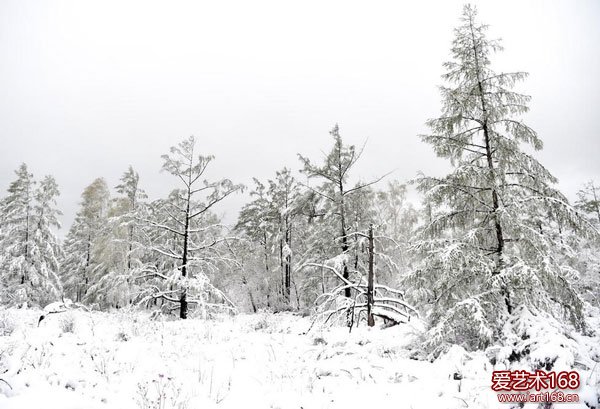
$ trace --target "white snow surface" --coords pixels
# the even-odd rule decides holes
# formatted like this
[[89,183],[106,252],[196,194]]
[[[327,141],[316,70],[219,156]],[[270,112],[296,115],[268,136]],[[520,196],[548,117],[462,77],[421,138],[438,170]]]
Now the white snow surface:
[[[290,313],[225,316],[210,320],[191,319],[187,320],[150,319],[150,313],[136,312],[103,313],[75,310],[49,316],[37,326],[40,311],[28,310],[0,310],[0,403],[1,409],[18,409],[151,408],[155,409],[230,408],[234,409],[249,408],[291,409],[344,408],[510,408],[510,404],[499,404],[496,395],[491,389],[491,372],[506,368],[499,364],[494,368],[484,352],[469,353],[456,345],[434,362],[412,359],[411,345],[417,343],[423,329],[418,321],[386,329],[359,327],[349,333],[347,328],[314,329],[304,334],[310,326],[310,320]],[[580,372],[589,379],[581,394],[593,398],[600,381],[600,367]],[[567,409],[586,408],[585,403],[563,404]],[[594,344],[597,340],[585,343],[597,353]]]

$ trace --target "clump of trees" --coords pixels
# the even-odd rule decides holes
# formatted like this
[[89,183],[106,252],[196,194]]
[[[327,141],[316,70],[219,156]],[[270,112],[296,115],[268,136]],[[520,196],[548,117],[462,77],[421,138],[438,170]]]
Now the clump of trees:
[[[288,168],[277,172],[274,179],[263,182],[255,179],[255,187],[251,192],[252,200],[242,209],[236,228],[247,245],[243,250],[244,265],[251,266],[252,276],[242,275],[242,283],[252,309],[266,308],[273,310],[296,309],[318,311],[328,322],[332,315],[350,324],[365,319],[372,314],[362,314],[374,306],[375,299],[366,295],[370,259],[376,272],[377,293],[396,283],[404,266],[408,264],[406,250],[411,232],[417,222],[417,213],[405,199],[405,187],[397,182],[390,182],[385,190],[374,190],[383,177],[364,182],[359,179],[352,180],[352,173],[364,150],[344,143],[337,124],[330,133],[334,144],[319,164],[300,154],[302,182],[295,178]],[[365,240],[372,226],[379,251],[371,254]],[[393,296],[384,301],[391,307]],[[395,322],[403,321],[396,316]]]
[[59,260],[62,256],[62,249],[54,232],[60,225],[58,219],[60,212],[56,207],[56,200],[59,195],[58,185],[52,176],[46,176],[40,181],[35,180],[24,163],[16,171],[16,179],[8,186],[8,195],[0,201],[0,270],[2,274],[2,284],[0,288],[0,301],[4,304],[16,304],[29,303],[35,305],[44,305],[63,293],[59,276]]
[[227,179],[207,180],[205,174],[214,156],[197,154],[196,138],[190,137],[171,148],[169,154],[163,155],[163,171],[170,173],[180,185],[165,198],[150,202],[140,185],[139,176],[131,167],[124,173],[116,190],[119,196],[112,199],[105,181],[99,178],[84,190],[80,209],[65,241],[66,256],[63,261],[62,272],[66,295],[80,302],[92,303],[104,308],[132,305],[159,306],[167,311],[177,310],[180,318],[187,318],[190,304],[206,315],[216,309],[234,309],[233,304],[224,293],[213,285],[211,277],[226,269],[231,262],[229,238],[223,234],[225,230],[212,210],[214,206],[243,188]]

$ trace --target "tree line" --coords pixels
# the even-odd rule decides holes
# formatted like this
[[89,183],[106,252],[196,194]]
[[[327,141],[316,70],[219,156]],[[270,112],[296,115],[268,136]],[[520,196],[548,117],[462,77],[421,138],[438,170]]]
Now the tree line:
[[421,174],[409,182],[420,192],[421,204],[413,205],[407,198],[407,185],[390,179],[357,180],[354,170],[365,149],[344,143],[337,124],[330,132],[331,149],[319,160],[299,154],[299,173],[283,167],[268,180],[255,180],[248,188],[250,199],[241,210],[234,226],[224,225],[213,209],[245,187],[228,179],[207,180],[205,174],[215,157],[200,154],[194,137],[183,140],[162,157],[162,170],[173,176],[173,189],[167,197],[149,201],[137,172],[129,166],[112,192],[104,179],[95,179],[82,193],[80,207],[64,241],[57,240],[59,187],[51,175],[36,181],[23,163],[0,203],[0,245],[1,303],[7,305],[29,304],[42,306],[63,297],[104,310],[132,305],[177,313],[183,319],[191,312],[204,317],[221,311],[298,310],[327,314],[342,312],[340,319],[347,320],[349,312],[369,311],[363,318],[370,321],[372,313],[396,322],[418,310],[428,323],[431,346],[453,343],[481,349],[502,337],[502,323],[525,310],[548,312],[585,331],[584,303],[600,303],[600,239],[600,187],[592,182],[585,184],[572,205],[556,186],[557,180],[531,153],[543,148],[541,137],[523,121],[531,97],[514,91],[514,86],[528,76],[523,72],[499,73],[493,70],[492,55],[502,49],[500,42],[487,37],[487,26],[478,21],[476,8],[467,5],[455,30],[450,61],[444,64],[441,115],[426,122],[431,132],[420,137],[452,165],[449,173],[438,178]]

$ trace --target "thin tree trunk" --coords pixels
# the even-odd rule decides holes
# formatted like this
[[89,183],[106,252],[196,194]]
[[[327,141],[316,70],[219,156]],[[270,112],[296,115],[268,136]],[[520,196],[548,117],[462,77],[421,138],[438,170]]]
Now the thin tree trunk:
[[[187,202],[186,204],[185,225],[183,243],[182,263],[181,272],[182,278],[185,279],[187,275],[188,249],[190,210],[191,192],[188,184]],[[185,286],[182,289],[180,296],[180,319],[186,319],[188,315],[187,288]]]
[[131,255],[133,248],[133,226],[130,226],[129,233],[128,253],[127,256],[127,268],[129,272],[131,269]]
[[372,309],[374,302],[374,259],[374,250],[373,227],[372,223],[369,227],[368,240],[369,240],[368,249],[368,275],[367,298],[367,316],[368,326],[370,327],[374,326],[374,318],[372,313]]
[[[24,248],[25,256],[25,260],[29,262],[29,239],[30,207],[28,203],[26,210],[26,219],[25,240],[25,250]],[[26,281],[26,274],[27,276],[26,270],[22,272],[21,280],[21,284],[24,284]],[[29,194],[28,192],[28,196],[29,198]]]
[[[349,248],[346,232],[346,224],[344,206],[343,191],[343,187],[341,179],[339,183],[340,195],[341,195],[340,202],[340,210],[341,232],[341,236],[342,244],[341,249],[344,255],[348,252]],[[344,279],[349,280],[349,273],[346,261],[344,262],[343,269],[343,275]],[[345,288],[344,293],[345,297],[350,298],[352,294],[350,288]]]
[[280,237],[279,244],[280,269],[281,275],[281,294],[286,301],[287,301],[285,287],[286,289],[285,276],[285,270],[283,252],[283,239],[284,238]]
[[287,215],[285,224],[286,228],[285,233],[285,240],[287,248],[286,250],[287,252],[285,256],[285,267],[284,271],[285,277],[285,297],[289,306],[291,299],[291,256],[290,252],[291,244],[291,237],[289,224]]

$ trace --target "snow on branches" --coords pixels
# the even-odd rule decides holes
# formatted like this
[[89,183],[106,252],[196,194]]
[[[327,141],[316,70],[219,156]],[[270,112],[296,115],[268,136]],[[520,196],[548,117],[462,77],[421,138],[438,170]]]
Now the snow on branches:
[[444,177],[419,176],[415,183],[424,195],[426,206],[431,210],[428,223],[424,224],[411,248],[423,260],[404,281],[415,291],[410,293],[414,300],[427,304],[431,328],[428,342],[434,346],[446,343],[457,343],[468,348],[481,348],[502,337],[500,323],[507,319],[521,306],[554,313],[562,316],[578,329],[584,328],[583,303],[573,284],[577,275],[571,266],[573,253],[568,231],[577,231],[584,236],[588,227],[555,186],[556,178],[521,146],[527,144],[537,150],[542,149],[542,142],[535,131],[522,122],[521,115],[528,111],[529,97],[512,91],[515,83],[524,79],[527,73],[495,73],[491,67],[491,54],[502,49],[499,42],[486,37],[487,26],[478,22],[476,9],[468,4],[464,9],[460,25],[456,30],[451,52],[453,60],[443,65],[447,71],[443,77],[449,85],[441,88],[443,107],[441,117],[427,121],[432,133],[421,137],[431,145],[438,156],[448,159],[452,165],[452,171]]

